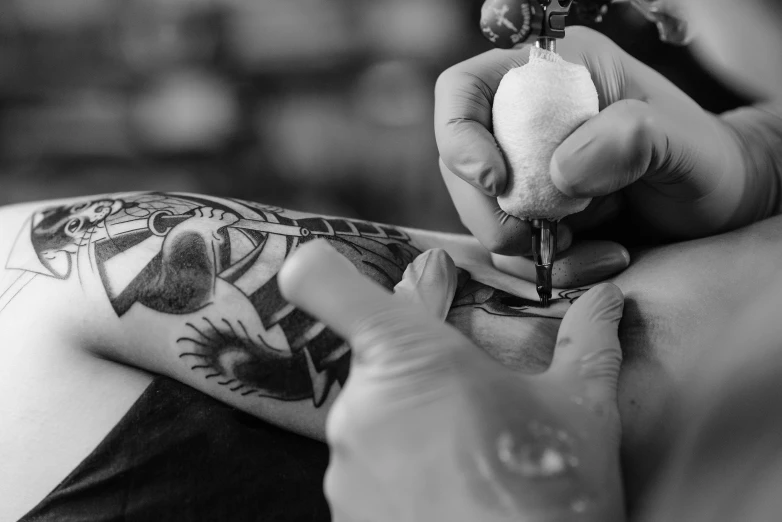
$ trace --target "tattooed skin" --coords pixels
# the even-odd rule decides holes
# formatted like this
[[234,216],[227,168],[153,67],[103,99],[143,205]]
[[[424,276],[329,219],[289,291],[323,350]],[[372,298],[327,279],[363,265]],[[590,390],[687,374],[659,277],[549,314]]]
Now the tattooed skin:
[[[140,309],[182,318],[177,343],[180,359],[205,378],[245,397],[269,397],[288,401],[311,400],[316,407],[324,403],[335,385],[344,385],[349,371],[350,351],[344,341],[318,321],[286,302],[279,291],[276,275],[286,258],[300,245],[317,238],[326,240],[367,276],[390,291],[401,279],[405,269],[420,252],[401,229],[354,220],[314,217],[294,218],[282,209],[233,200],[184,195],[155,193],[130,196],[122,199],[104,199],[46,209],[33,215],[16,243],[7,267],[28,272],[28,278],[18,280],[16,293],[34,276],[41,275],[62,279],[89,272],[99,276],[115,314],[121,318]],[[460,269],[458,289],[451,314],[475,308],[493,317],[541,317],[538,301],[523,299],[472,280],[469,273]],[[560,299],[575,299],[579,291],[571,291]]]
[[[542,309],[537,299],[526,299],[473,280],[468,272],[460,269],[456,293],[447,318],[450,323],[505,366],[527,373],[539,373],[548,368],[552,357],[561,315],[553,314],[551,309]],[[560,290],[551,303],[562,301],[573,302],[587,289]]]
[[115,214],[121,210],[124,204],[120,201],[114,200],[99,200],[74,205],[67,207],[58,207],[47,209],[40,213],[31,234],[31,241],[41,263],[50,270],[53,276],[63,280],[70,276],[72,255],[76,253],[78,248],[87,245],[92,229],[103,221],[107,216]]

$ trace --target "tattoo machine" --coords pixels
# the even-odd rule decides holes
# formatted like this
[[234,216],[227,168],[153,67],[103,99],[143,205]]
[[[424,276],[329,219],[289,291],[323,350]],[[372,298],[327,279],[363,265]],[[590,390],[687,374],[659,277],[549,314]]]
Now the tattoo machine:
[[567,62],[556,54],[556,40],[565,37],[565,19],[573,5],[582,20],[600,21],[611,3],[628,2],[656,25],[663,41],[680,45],[688,42],[687,25],[656,0],[522,0],[485,0],[481,15],[481,29],[485,37],[497,47],[508,48],[535,41],[527,64],[509,71],[503,78],[496,92],[493,104],[493,132],[509,166],[509,178],[505,193],[498,197],[498,203],[506,213],[530,222],[532,227],[532,251],[536,269],[537,292],[544,307],[548,306],[552,290],[552,271],[557,245],[557,223],[566,216],[584,210],[590,202],[589,198],[571,198],[557,190],[550,179],[549,168],[554,151],[574,129],[599,112],[598,96],[589,71],[583,66]]

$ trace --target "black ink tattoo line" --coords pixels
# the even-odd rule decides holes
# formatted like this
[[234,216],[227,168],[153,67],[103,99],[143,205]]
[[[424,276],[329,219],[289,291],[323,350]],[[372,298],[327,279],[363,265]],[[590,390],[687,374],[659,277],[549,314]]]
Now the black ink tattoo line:
[[[182,337],[178,339],[177,338],[176,343],[185,342],[190,342],[197,345],[204,347],[208,347],[209,345],[188,337]],[[199,354],[191,353],[191,355],[197,355],[201,357],[207,357],[203,354]]]
[[0,314],[6,307],[26,286],[32,282],[36,275],[35,273],[29,272],[22,272],[0,295]]

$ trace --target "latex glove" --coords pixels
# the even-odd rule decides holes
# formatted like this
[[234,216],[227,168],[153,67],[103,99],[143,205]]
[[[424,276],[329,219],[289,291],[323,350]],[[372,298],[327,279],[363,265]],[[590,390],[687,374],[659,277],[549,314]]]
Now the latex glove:
[[548,372],[533,376],[518,374],[500,365],[443,321],[456,287],[456,267],[443,251],[427,251],[409,267],[393,295],[359,274],[353,266],[324,243],[315,241],[301,247],[280,270],[280,287],[286,299],[316,317],[349,341],[354,352],[350,377],[328,416],[327,433],[332,455],[324,486],[336,521],[429,521],[608,520],[623,520],[619,457],[620,427],[616,393],[621,357],[617,328],[623,309],[623,296],[615,286],[608,284],[591,289],[570,308],[562,322],[553,361]]
[[[573,197],[598,197],[588,209],[564,221],[577,230],[590,227],[614,217],[623,205],[637,222],[638,230],[667,239],[695,238],[733,229],[774,213],[778,198],[778,176],[773,162],[769,162],[768,128],[776,129],[777,142],[782,143],[782,119],[761,110],[740,111],[720,117],[710,114],[658,73],[628,55],[605,36],[584,27],[569,27],[567,37],[558,43],[558,51],[568,61],[585,65],[590,71],[599,94],[601,113],[572,133],[557,149],[551,163],[551,179],[558,189]],[[491,251],[507,255],[522,255],[530,239],[527,225],[499,210],[494,197],[504,192],[507,176],[505,163],[491,133],[491,108],[494,92],[506,71],[525,64],[530,50],[492,50],[457,65],[442,73],[436,88],[435,130],[442,161],[441,170],[464,225]],[[776,169],[782,168],[782,159],[777,158]]]

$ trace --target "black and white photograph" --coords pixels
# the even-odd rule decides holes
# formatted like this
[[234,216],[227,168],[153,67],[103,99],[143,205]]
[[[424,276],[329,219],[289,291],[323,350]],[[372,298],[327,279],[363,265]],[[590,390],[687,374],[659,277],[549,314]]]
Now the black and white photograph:
[[0,0],[0,522],[777,522],[782,520],[782,283],[782,2],[771,0]]

